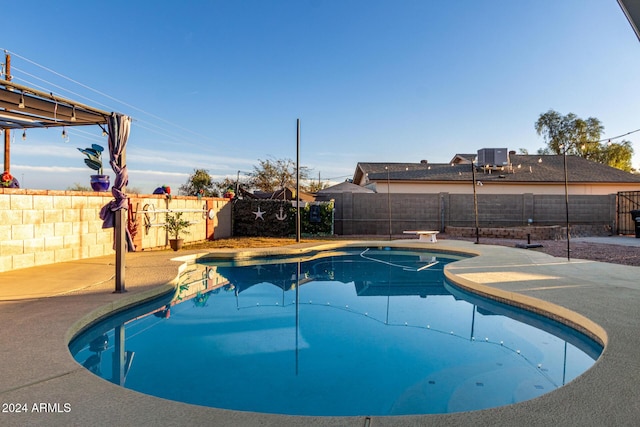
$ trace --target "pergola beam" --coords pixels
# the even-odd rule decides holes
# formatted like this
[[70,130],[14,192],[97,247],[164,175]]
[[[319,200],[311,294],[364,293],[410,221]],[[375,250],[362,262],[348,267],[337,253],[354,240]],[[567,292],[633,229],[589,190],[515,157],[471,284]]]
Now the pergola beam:
[[5,80],[0,80],[0,106],[4,111],[0,110],[0,127],[7,129],[42,127],[101,125],[106,124],[110,113],[83,104],[72,100],[56,96]]

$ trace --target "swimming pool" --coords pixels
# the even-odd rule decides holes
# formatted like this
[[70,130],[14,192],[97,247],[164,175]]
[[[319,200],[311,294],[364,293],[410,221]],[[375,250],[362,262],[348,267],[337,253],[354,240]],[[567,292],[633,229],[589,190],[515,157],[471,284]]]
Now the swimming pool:
[[566,384],[591,366],[602,350],[598,344],[567,327],[532,314],[460,291],[443,279],[442,267],[462,256],[426,251],[379,248],[361,248],[313,254],[302,258],[266,258],[242,261],[219,261],[209,264],[192,264],[183,274],[176,294],[102,323],[74,340],[69,346],[77,361],[95,373],[125,387],[161,397],[195,404],[238,410],[299,415],[385,415],[446,413],[482,409],[531,399]]

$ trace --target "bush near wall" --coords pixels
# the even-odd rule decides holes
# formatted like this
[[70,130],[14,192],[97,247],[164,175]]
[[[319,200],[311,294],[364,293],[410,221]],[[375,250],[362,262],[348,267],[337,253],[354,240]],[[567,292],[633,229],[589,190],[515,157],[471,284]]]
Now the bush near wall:
[[[234,201],[233,216],[233,236],[285,237],[296,235],[296,209],[290,201],[244,199]],[[333,203],[309,203],[301,209],[301,234],[308,235],[327,235],[332,233]]]
[[301,235],[325,236],[333,234],[334,202],[316,202],[314,203],[309,203],[301,209]]

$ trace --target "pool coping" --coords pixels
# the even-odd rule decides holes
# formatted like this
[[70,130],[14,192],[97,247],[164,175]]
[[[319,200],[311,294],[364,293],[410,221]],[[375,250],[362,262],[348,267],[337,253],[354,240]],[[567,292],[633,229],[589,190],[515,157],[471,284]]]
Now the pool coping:
[[[5,340],[13,335],[17,345],[11,352],[0,353],[0,374],[6,374],[0,394],[2,402],[27,402],[70,403],[70,412],[33,412],[18,414],[0,413],[0,422],[4,425],[63,425],[96,424],[97,417],[109,425],[124,421],[138,425],[212,423],[219,425],[365,425],[454,425],[512,425],[516,423],[535,425],[579,424],[583,425],[634,424],[640,411],[640,391],[636,385],[640,379],[640,364],[635,354],[640,342],[637,332],[640,321],[637,307],[640,302],[640,286],[634,280],[640,270],[636,268],[578,260],[567,261],[534,251],[474,244],[468,242],[441,240],[434,244],[408,240],[391,241],[343,241],[319,245],[305,244],[292,247],[245,250],[233,253],[244,255],[302,254],[309,251],[347,246],[399,246],[479,255],[447,265],[447,278],[460,286],[545,310],[584,327],[606,343],[602,356],[590,370],[567,385],[535,399],[508,406],[464,413],[435,415],[371,417],[297,417],[222,410],[168,401],[121,388],[94,376],[75,362],[65,347],[76,332],[112,310],[122,308],[159,295],[175,285],[178,269],[187,260],[202,257],[202,251],[195,251],[176,258],[173,253],[140,254],[130,258],[129,268],[140,273],[131,278],[131,290],[126,294],[113,294],[107,289],[99,289],[56,297],[4,302],[0,306],[0,317],[5,325],[17,313],[37,322],[20,322],[0,335]],[[51,346],[49,358],[41,356],[43,343]],[[36,362],[29,372],[20,373],[19,368],[27,369],[29,360]],[[22,335],[33,337],[22,344],[15,338]],[[221,255],[226,251],[212,251]]]

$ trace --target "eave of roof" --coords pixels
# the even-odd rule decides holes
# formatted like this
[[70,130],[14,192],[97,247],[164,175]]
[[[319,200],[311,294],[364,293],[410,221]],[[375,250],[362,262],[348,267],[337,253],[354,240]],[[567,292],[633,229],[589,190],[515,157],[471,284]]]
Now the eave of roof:
[[[392,163],[359,163],[360,168],[366,172],[369,181],[390,181],[443,183],[460,182],[467,182],[472,180],[472,172],[470,164],[448,164]],[[510,155],[511,167],[487,169],[476,168],[476,179],[484,181],[499,181],[505,183],[555,183],[564,182],[564,159],[562,155]],[[574,183],[640,183],[640,176],[575,156],[567,156],[567,173],[568,181]]]
[[636,0],[617,0],[620,6],[628,20],[632,28],[639,40],[640,40],[640,3]]

